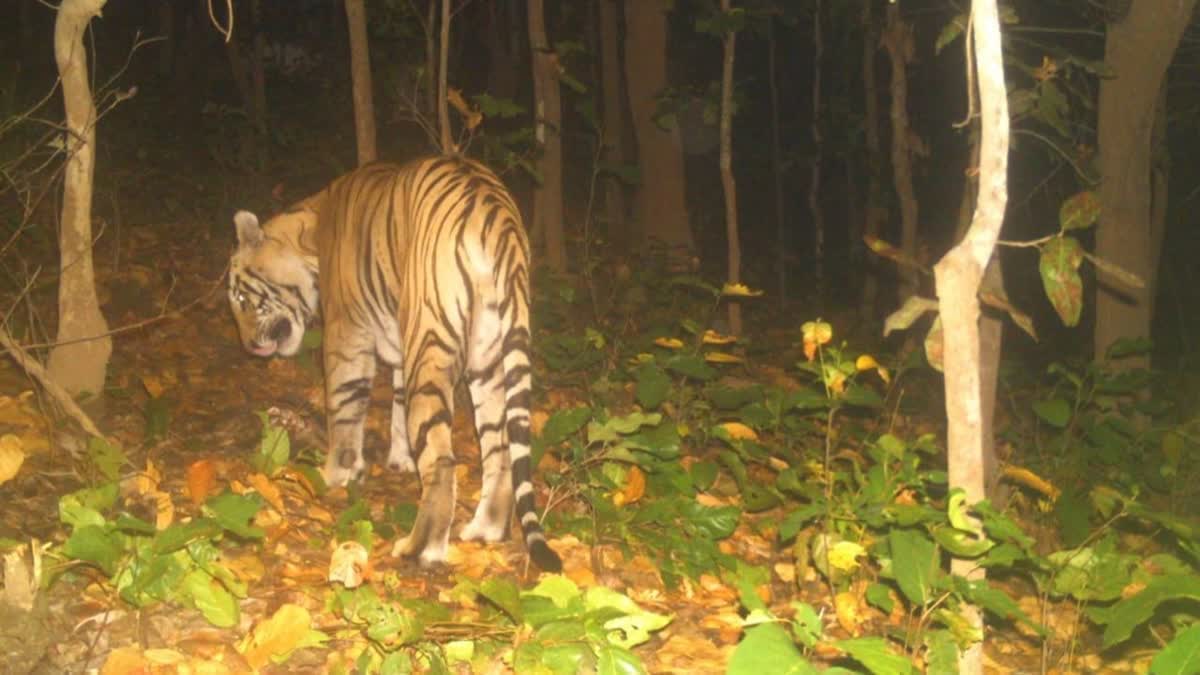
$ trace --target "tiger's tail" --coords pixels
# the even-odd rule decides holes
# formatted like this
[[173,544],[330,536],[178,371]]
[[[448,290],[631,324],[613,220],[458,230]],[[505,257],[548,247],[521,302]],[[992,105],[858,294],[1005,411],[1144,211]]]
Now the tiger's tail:
[[532,560],[544,571],[555,573],[562,571],[562,560],[548,545],[536,508],[532,478],[530,411],[531,395],[530,334],[527,326],[517,325],[511,327],[505,338],[503,359],[505,400],[505,426],[511,466],[511,475],[515,499],[515,512],[522,530],[527,550]]

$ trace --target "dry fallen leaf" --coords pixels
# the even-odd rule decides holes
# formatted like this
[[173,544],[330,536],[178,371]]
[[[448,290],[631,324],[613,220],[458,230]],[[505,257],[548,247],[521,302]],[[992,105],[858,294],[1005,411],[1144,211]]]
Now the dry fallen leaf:
[[12,434],[5,434],[0,440],[0,485],[16,476],[25,458],[24,445],[20,438]]
[[755,431],[743,423],[737,422],[726,422],[718,425],[723,429],[735,440],[748,440],[757,441],[758,437]]
[[372,572],[369,557],[369,553],[363,545],[356,541],[346,541],[338,545],[331,557],[327,578],[330,583],[340,583],[347,588],[356,588],[369,578]]
[[261,497],[277,511],[281,513],[285,513],[285,508],[280,489],[270,478],[263,474],[259,473],[254,473],[247,477],[247,482],[258,492]]
[[186,473],[186,482],[188,496],[194,505],[200,505],[214,491],[216,482],[216,463],[211,459],[201,459],[188,466]]
[[305,644],[311,633],[311,616],[306,608],[290,603],[282,606],[268,619],[259,623],[247,637],[237,645],[249,665],[256,670],[262,668],[274,659],[282,659],[295,649]]
[[626,483],[623,489],[613,494],[612,499],[614,505],[619,507],[624,505],[633,503],[641,499],[645,492],[646,484],[645,475],[638,466],[631,466],[626,475]]
[[864,619],[860,612],[858,596],[854,593],[848,592],[841,592],[836,595],[834,599],[837,620],[839,624],[846,632],[855,637],[859,636],[859,628]]

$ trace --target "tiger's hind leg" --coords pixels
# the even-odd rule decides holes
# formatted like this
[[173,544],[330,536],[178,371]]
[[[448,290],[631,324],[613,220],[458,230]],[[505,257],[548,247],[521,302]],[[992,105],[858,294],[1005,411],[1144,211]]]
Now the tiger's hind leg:
[[418,558],[423,566],[445,562],[449,536],[454,514],[456,495],[455,459],[452,446],[451,429],[453,410],[453,384],[449,374],[455,370],[448,364],[435,363],[433,359],[427,358],[413,367],[406,367],[408,396],[407,419],[408,438],[415,455],[422,488],[421,503],[410,535],[396,542],[392,555]]
[[407,396],[403,369],[397,364],[393,370],[393,401],[391,417],[391,435],[390,448],[387,460],[388,469],[404,473],[410,473],[416,471],[416,465],[412,456],[408,438],[406,406]]
[[481,496],[473,518],[460,533],[462,539],[496,542],[507,538],[513,511],[513,489],[505,423],[505,401],[504,370],[500,361],[499,340],[493,337],[490,349],[480,348],[478,354],[472,354],[468,375],[481,456],[482,474]]
[[327,485],[334,487],[344,485],[363,474],[365,465],[362,454],[364,425],[369,403],[371,384],[376,371],[376,362],[373,344],[359,332],[351,328],[339,327],[336,322],[328,321],[326,330],[324,354],[324,363],[326,382],[326,409],[329,451],[323,473]]

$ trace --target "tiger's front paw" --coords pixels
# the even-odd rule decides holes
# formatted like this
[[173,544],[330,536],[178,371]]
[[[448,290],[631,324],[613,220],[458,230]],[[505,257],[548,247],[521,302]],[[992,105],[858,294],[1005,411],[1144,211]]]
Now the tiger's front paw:
[[360,453],[350,448],[346,448],[329,456],[323,471],[323,477],[328,487],[339,487],[359,478],[363,473],[365,465]]

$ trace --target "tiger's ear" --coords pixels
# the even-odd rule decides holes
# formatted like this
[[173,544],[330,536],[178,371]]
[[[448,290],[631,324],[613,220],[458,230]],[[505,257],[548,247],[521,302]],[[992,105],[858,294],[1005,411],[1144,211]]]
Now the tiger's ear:
[[240,210],[234,214],[234,221],[236,228],[239,246],[242,247],[255,247],[262,243],[264,235],[257,216],[249,211]]

